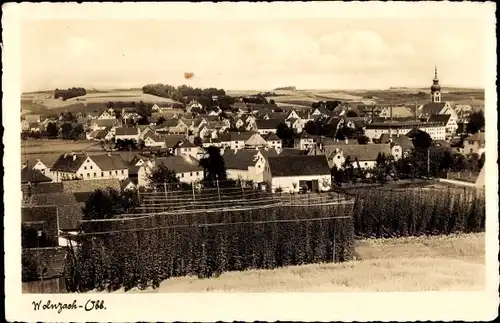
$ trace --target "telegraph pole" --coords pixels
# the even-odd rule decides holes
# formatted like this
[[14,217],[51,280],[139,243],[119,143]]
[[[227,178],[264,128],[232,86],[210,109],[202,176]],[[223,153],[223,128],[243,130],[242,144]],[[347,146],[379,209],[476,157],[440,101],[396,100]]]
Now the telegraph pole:
[[429,176],[427,176],[429,179],[430,169],[430,150],[431,149],[427,148],[427,175]]

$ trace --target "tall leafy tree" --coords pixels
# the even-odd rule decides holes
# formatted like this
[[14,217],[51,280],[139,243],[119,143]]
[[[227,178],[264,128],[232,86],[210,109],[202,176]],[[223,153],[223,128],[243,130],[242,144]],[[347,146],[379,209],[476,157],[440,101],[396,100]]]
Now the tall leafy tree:
[[479,112],[474,112],[469,115],[468,122],[466,128],[466,132],[472,134],[474,134],[478,132],[483,129],[484,129],[485,125],[485,120],[483,111],[477,111]]
[[174,171],[169,168],[165,165],[161,163],[156,166],[148,176],[147,178],[149,185],[153,186],[154,187],[158,187],[164,184],[174,183],[178,183],[179,181]]
[[213,184],[218,178],[219,181],[223,180],[227,180],[227,172],[224,160],[220,152],[219,148],[212,146],[207,148],[207,152],[206,156],[200,160],[200,166],[204,168],[204,176],[205,182]]

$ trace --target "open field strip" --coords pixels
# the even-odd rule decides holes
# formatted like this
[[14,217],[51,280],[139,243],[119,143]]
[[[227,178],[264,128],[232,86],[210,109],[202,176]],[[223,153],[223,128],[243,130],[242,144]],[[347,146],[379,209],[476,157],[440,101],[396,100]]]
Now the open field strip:
[[73,151],[78,152],[76,151],[87,150],[100,151],[104,153],[98,142],[92,141],[78,141],[52,140],[34,140],[30,141],[25,141],[21,142],[21,154],[36,154],[59,153],[63,153]]
[[365,292],[430,291],[465,291],[480,290],[484,288],[484,233],[430,237],[418,237],[387,239],[372,239],[357,241],[357,260],[341,263],[328,263],[286,267],[272,270],[253,270],[223,273],[219,278],[200,279],[190,276],[170,279],[163,281],[158,289],[149,289],[142,291],[135,289],[130,290],[134,293],[195,292],[322,292],[361,291]]

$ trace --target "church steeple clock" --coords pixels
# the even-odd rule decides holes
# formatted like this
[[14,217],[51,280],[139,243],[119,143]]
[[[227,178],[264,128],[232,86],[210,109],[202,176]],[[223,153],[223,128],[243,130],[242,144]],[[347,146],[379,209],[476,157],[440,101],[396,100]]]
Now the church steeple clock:
[[431,89],[430,98],[432,103],[437,103],[441,102],[441,88],[437,74],[437,67],[435,67],[435,76],[433,80],[433,86],[432,84]]

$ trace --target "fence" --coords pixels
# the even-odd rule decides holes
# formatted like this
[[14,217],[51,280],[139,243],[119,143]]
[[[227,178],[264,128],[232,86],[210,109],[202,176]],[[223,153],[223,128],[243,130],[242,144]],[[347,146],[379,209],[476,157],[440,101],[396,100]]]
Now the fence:
[[55,278],[25,282],[22,283],[22,293],[48,293],[53,294],[66,293],[67,291],[66,285],[64,277],[57,277]]
[[457,180],[475,183],[479,175],[479,172],[465,171],[467,172],[444,172],[439,175],[440,178],[445,178],[449,180]]

